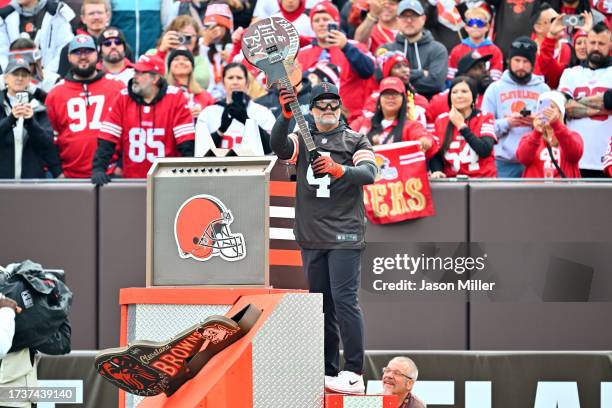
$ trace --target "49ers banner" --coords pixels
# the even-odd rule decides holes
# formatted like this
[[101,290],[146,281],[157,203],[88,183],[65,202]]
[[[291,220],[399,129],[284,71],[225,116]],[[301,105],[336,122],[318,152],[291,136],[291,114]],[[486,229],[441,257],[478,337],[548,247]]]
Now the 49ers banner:
[[371,222],[377,224],[395,223],[411,219],[435,215],[435,211],[431,195],[431,191],[427,174],[425,154],[419,148],[419,142],[414,141],[382,145],[374,147],[375,158],[380,172],[375,183],[364,187],[364,197],[366,213]]

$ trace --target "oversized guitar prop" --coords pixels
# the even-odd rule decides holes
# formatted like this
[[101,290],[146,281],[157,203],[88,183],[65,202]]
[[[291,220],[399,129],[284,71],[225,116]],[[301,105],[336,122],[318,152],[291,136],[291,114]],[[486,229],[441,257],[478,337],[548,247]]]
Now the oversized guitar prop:
[[125,347],[102,350],[95,358],[95,367],[99,374],[114,385],[127,392],[141,396],[151,396],[163,393],[170,396],[184,383],[195,376],[212,357],[244,336],[253,326],[261,314],[261,310],[252,305],[248,305],[230,318],[218,315],[210,316],[202,322],[187,329],[166,342],[137,341]]
[[[309,161],[312,162],[320,156],[303,115],[291,82],[288,77],[287,68],[291,68],[295,61],[299,48],[299,35],[293,24],[281,17],[271,17],[258,21],[246,29],[242,41],[242,51],[247,61],[264,72],[267,78],[267,87],[279,86],[288,90],[295,97],[294,102],[290,103],[290,108],[296,121],[309,154]],[[324,174],[314,174],[317,178],[326,176]]]

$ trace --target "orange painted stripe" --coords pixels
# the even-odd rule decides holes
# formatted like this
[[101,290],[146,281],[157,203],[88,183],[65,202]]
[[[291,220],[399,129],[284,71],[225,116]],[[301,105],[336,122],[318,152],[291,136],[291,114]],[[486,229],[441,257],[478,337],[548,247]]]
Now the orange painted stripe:
[[290,250],[270,249],[269,256],[269,261],[270,265],[275,266],[302,266],[301,254],[299,250]]
[[270,181],[270,196],[291,197],[295,197],[296,193],[296,182],[274,181]]
[[266,294],[270,294],[270,289],[266,288],[241,288],[237,287],[229,288],[179,287],[150,287],[148,288],[122,288],[120,291],[120,302],[122,305],[131,304],[192,304],[196,305],[201,304],[233,304],[242,296]]

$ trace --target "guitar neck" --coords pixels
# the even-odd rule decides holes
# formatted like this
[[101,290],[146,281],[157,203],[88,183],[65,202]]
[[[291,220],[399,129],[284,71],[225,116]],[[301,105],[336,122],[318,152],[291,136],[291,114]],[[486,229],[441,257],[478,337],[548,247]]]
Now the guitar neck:
[[285,76],[279,80],[279,83],[291,93],[295,97],[295,101],[290,104],[290,107],[299,129],[308,151],[311,152],[316,150],[316,146],[313,140],[307,123],[302,113],[300,105],[293,89],[294,89],[288,77]]

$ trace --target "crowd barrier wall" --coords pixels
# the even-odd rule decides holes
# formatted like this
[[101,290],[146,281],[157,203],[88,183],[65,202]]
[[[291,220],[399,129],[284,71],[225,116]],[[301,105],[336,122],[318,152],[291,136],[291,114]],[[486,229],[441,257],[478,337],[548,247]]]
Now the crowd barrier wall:
[[[381,370],[394,356],[409,356],[418,365],[419,373],[413,392],[424,400],[430,406],[451,406],[457,408],[493,407],[498,408],[543,408],[556,407],[589,408],[606,408],[612,406],[612,356],[610,352],[523,352],[425,351],[398,350],[394,351],[366,351],[364,377],[368,394],[379,393],[381,388]],[[96,373],[94,366],[95,351],[79,351],[63,356],[42,356],[38,368],[39,380],[83,380],[83,404],[56,405],[67,408],[76,407],[94,408],[118,406],[118,393],[116,388]]]
[[[580,278],[579,298],[566,301],[537,297],[477,298],[466,291],[439,300],[414,298],[405,293],[371,293],[363,282],[360,297],[366,321],[366,345],[367,349],[478,350],[608,350],[612,341],[612,327],[607,322],[612,294],[612,276],[610,269],[612,250],[610,206],[612,202],[612,183],[574,183],[452,182],[432,182],[436,216],[387,226],[367,226],[368,251],[402,250],[417,253],[429,243],[439,244],[442,252],[469,243],[468,252],[475,246],[500,260],[490,266],[498,277],[532,273],[522,251],[545,244],[545,258],[581,265],[590,279],[585,282]],[[0,222],[2,234],[0,264],[31,259],[50,269],[65,269],[68,284],[75,294],[71,318],[74,349],[100,349],[118,345],[120,319],[118,301],[119,288],[145,286],[145,246],[146,190],[144,181],[114,181],[98,190],[86,182],[0,182]],[[271,267],[271,284],[277,287],[304,288],[305,281],[299,265]],[[543,267],[536,277],[547,285],[556,279]],[[362,279],[366,282],[371,271],[364,270]]]

